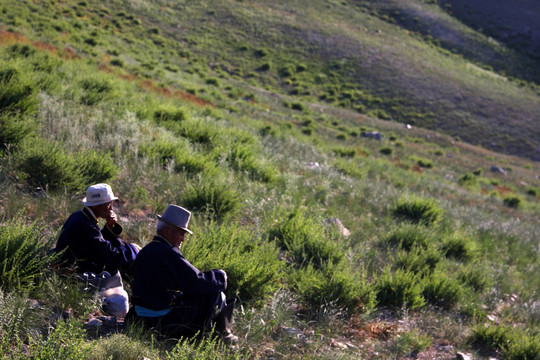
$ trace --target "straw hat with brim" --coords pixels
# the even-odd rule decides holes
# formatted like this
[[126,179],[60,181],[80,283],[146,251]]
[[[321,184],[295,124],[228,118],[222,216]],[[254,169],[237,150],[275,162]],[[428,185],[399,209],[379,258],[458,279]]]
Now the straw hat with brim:
[[83,205],[88,206],[95,206],[111,202],[119,198],[115,197],[110,186],[107,184],[97,184],[88,187],[86,191],[86,197],[82,201]]
[[191,215],[189,211],[179,206],[175,205],[169,205],[165,211],[161,216],[156,214],[156,216],[159,220],[183,230],[191,234],[192,234],[192,231],[188,229],[188,225]]

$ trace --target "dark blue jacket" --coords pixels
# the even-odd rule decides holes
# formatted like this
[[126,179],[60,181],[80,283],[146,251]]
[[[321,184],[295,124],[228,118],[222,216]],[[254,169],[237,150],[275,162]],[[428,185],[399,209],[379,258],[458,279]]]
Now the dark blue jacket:
[[90,272],[99,273],[103,271],[107,271],[112,274],[119,270],[122,272],[129,272],[138,252],[137,248],[118,237],[122,231],[122,227],[118,223],[110,230],[106,224],[101,230],[98,226],[97,220],[91,213],[86,207],[71,214],[64,224],[58,239],[55,251],[65,251],[61,259],[63,265],[76,265],[78,273]]
[[183,298],[187,300],[192,299],[209,297],[216,298],[218,294],[226,289],[226,282],[224,273],[219,270],[213,270],[202,272],[188,262],[179,249],[168,244],[166,240],[159,236],[155,236],[153,240],[140,251],[134,264],[133,271],[132,301],[134,305],[139,305],[152,310],[160,310],[172,307]]

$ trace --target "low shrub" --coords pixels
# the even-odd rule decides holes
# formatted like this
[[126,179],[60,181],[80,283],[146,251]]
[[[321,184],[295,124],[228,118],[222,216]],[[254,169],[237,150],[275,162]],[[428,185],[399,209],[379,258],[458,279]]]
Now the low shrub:
[[178,156],[179,152],[183,150],[186,151],[187,147],[172,141],[160,139],[149,143],[142,144],[139,150],[141,155],[147,156],[151,159],[156,159],[160,164],[160,165],[164,166],[170,161],[174,159]]
[[391,341],[390,348],[393,355],[402,358],[406,358],[410,356],[410,354],[416,354],[428,348],[431,344],[431,339],[429,335],[425,335],[421,334],[418,330],[414,330],[410,331],[406,331],[402,332]]
[[472,260],[476,257],[477,253],[477,248],[475,240],[460,233],[456,232],[450,236],[445,238],[442,245],[441,250],[444,255],[448,258],[453,258],[463,262],[467,262]]
[[336,306],[350,312],[359,311],[367,311],[373,308],[375,304],[375,292],[373,286],[366,281],[365,276],[358,274],[343,263],[339,264],[334,264],[330,263],[319,269],[311,265],[295,271],[290,271],[288,279],[294,292],[299,296],[301,302],[315,312],[323,306],[328,305]]
[[431,237],[431,233],[424,228],[417,225],[411,224],[407,224],[402,226],[389,235],[386,240],[390,245],[394,246],[398,246],[404,250],[409,251],[415,247],[427,249],[431,242],[433,241]]
[[409,251],[403,250],[399,251],[396,257],[395,266],[409,272],[422,275],[430,274],[434,271],[441,259],[441,254],[431,246],[426,249],[420,246],[415,246]]
[[427,303],[447,310],[452,308],[458,304],[463,292],[460,282],[444,273],[440,272],[435,272],[423,280],[423,289],[422,294]]
[[418,276],[411,272],[408,272],[398,268],[393,275],[388,267],[378,279],[376,285],[378,306],[389,307],[400,309],[404,307],[411,310],[417,309],[426,304],[422,294],[423,287],[420,285]]
[[153,119],[159,123],[168,121],[179,122],[189,119],[190,117],[189,111],[183,107],[168,106],[164,106],[157,109],[153,112]]
[[143,342],[132,338],[124,334],[117,333],[100,339],[99,341],[94,341],[90,346],[91,356],[92,360],[133,359],[158,358],[157,352]]
[[197,143],[209,146],[214,146],[220,137],[220,129],[214,125],[208,122],[200,120],[188,120],[181,123],[180,126],[175,129],[179,135],[184,137],[195,143]]
[[[35,328],[39,320],[38,313],[28,305],[28,296],[26,292],[20,291],[7,292],[0,285],[0,351],[4,359],[8,359],[7,355],[15,353],[21,346],[23,342],[27,342],[27,338],[31,333],[31,329]],[[22,354],[16,359],[22,359],[26,357]]]
[[393,149],[389,147],[384,147],[380,149],[379,152],[385,155],[392,155],[393,153]]
[[505,358],[519,360],[527,360],[540,358],[540,335],[515,327],[504,325],[492,325],[486,326],[483,324],[479,324],[473,328],[471,336],[469,338],[469,342],[475,347],[485,354],[492,354],[496,352],[502,352]]
[[490,279],[486,275],[488,272],[484,269],[480,268],[476,265],[470,265],[468,266],[461,266],[459,270],[457,275],[457,279],[463,284],[471,288],[476,292],[482,292],[490,287],[491,283]]
[[477,185],[478,181],[477,177],[473,174],[472,173],[468,173],[463,175],[458,179],[458,184],[462,186],[467,186],[472,187]]
[[176,346],[170,351],[166,351],[165,360],[187,359],[194,360],[211,359],[238,360],[243,358],[240,352],[227,351],[223,349],[223,344],[216,339],[211,337],[207,337],[200,341],[192,339],[185,339],[177,342]]
[[175,155],[174,160],[174,170],[177,172],[186,172],[192,174],[200,174],[213,175],[217,173],[218,169],[216,164],[210,158],[199,153],[185,152],[180,152]]
[[391,210],[392,214],[395,218],[403,219],[411,222],[415,224],[430,225],[435,224],[441,217],[444,211],[439,207],[434,199],[429,199],[414,197],[410,198],[400,198]]
[[66,321],[59,321],[50,329],[48,334],[36,339],[30,338],[28,349],[28,353],[32,354],[32,358],[37,359],[83,359],[90,358],[90,348],[86,341],[86,332],[81,321],[75,319],[71,319]]
[[75,167],[80,175],[80,182],[83,184],[90,184],[106,182],[114,177],[118,173],[118,169],[114,164],[112,154],[96,150],[90,149],[78,153],[75,159]]
[[298,209],[288,214],[282,216],[282,221],[269,230],[269,238],[277,242],[280,247],[288,253],[296,264],[303,266],[313,265],[317,269],[321,268],[326,264],[331,263],[338,264],[344,257],[344,252],[342,248],[338,246],[337,239],[328,238],[331,234],[326,234],[322,221],[310,216],[303,209]]
[[86,184],[83,183],[74,158],[64,151],[61,146],[50,141],[40,139],[36,139],[31,141],[25,141],[16,155],[16,161],[18,168],[23,178],[29,186],[52,190],[56,190],[65,188],[69,190],[81,190]]
[[336,147],[331,150],[336,154],[336,155],[342,157],[346,157],[351,158],[356,156],[356,149],[351,147]]
[[347,176],[353,176],[351,177],[361,178],[363,175],[362,171],[361,171],[355,163],[346,159],[341,159],[339,158],[334,161],[333,166],[340,172]]
[[111,98],[115,96],[115,87],[113,83],[110,79],[103,77],[94,77],[81,80],[80,85],[83,91],[81,95],[80,100],[83,104],[90,106],[95,105],[105,100],[109,100]]
[[0,114],[7,114],[11,116],[23,116],[31,114],[37,110],[38,101],[36,96],[37,90],[31,78],[32,74],[20,67],[7,65],[2,62],[0,64]]
[[237,296],[243,301],[255,301],[264,302],[265,297],[274,293],[279,286],[278,280],[282,275],[284,268],[284,262],[279,259],[279,252],[274,243],[263,241],[258,234],[240,226],[235,223],[226,223],[219,225],[213,223],[196,232],[184,246],[183,251],[193,264],[205,269],[222,268],[227,272],[229,285],[227,291],[232,295]]
[[538,189],[534,187],[528,187],[526,191],[526,194],[534,197],[537,197],[539,194],[540,193]]
[[0,228],[0,287],[5,290],[22,289],[35,285],[35,281],[46,267],[52,259],[46,256],[49,249],[52,248],[52,244],[44,236],[44,228],[34,223],[27,226],[21,218],[5,221]]
[[503,204],[508,207],[512,208],[516,208],[516,209],[520,207],[523,201],[522,198],[516,195],[508,195],[503,198]]
[[0,113],[0,150],[4,150],[11,146],[15,146],[15,148],[25,139],[35,133],[36,125],[33,120],[15,116],[5,113]]
[[238,193],[228,184],[223,183],[218,180],[206,180],[208,181],[200,180],[189,183],[183,195],[183,205],[196,212],[206,213],[213,218],[222,219],[229,215],[232,215],[240,206],[241,201]]

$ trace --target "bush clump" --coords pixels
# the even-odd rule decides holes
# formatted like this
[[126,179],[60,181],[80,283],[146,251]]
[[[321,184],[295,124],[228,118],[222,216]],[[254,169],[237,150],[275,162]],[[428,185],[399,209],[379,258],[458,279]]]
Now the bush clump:
[[47,251],[51,248],[51,244],[44,238],[44,228],[35,223],[27,225],[20,219],[11,219],[1,225],[0,230],[0,288],[6,290],[23,289],[35,285],[35,281],[47,266],[51,259],[47,258]]
[[197,212],[205,213],[216,219],[222,219],[229,215],[233,214],[240,206],[240,196],[231,186],[217,180],[211,180],[205,181],[195,181],[189,184],[184,193],[182,202],[187,208]]
[[58,144],[51,141],[40,139],[34,139],[30,141],[25,141],[16,155],[16,162],[22,177],[29,186],[52,190],[66,189],[70,191],[77,191],[85,189],[88,184],[107,181],[116,175],[117,169],[110,154],[94,150],[84,150],[74,156],[68,153]]
[[264,241],[255,233],[243,228],[236,223],[224,223],[219,226],[211,222],[210,226],[206,226],[195,234],[185,245],[183,249],[185,253],[198,267],[207,269],[220,268],[227,270],[229,285],[227,291],[232,295],[237,296],[243,301],[264,301],[266,296],[275,292],[279,286],[278,280],[284,269],[284,262],[279,260],[278,249],[274,243]]
[[379,306],[384,306],[396,308],[406,308],[412,310],[422,307],[426,303],[421,293],[423,289],[416,274],[399,269],[397,269],[393,275],[389,268],[387,268],[380,277],[376,283],[377,299]]
[[450,309],[456,305],[461,297],[463,291],[462,290],[460,282],[458,280],[448,277],[448,275],[441,272],[436,272],[431,274],[428,278],[423,280],[423,289],[422,294],[427,303],[442,308],[446,310]]
[[282,217],[285,219],[272,228],[269,232],[270,239],[276,241],[283,250],[287,251],[295,263],[301,266],[313,265],[316,269],[320,269],[326,264],[331,263],[338,264],[344,257],[344,252],[342,248],[337,245],[336,241],[326,238],[325,233],[325,229],[321,221],[309,216],[303,209],[298,209]]
[[391,210],[394,217],[406,220],[416,224],[429,225],[435,224],[441,218],[443,211],[437,204],[435,200],[415,197],[407,199],[405,198],[400,198]]
[[459,233],[455,233],[450,236],[445,238],[442,245],[441,250],[444,255],[448,258],[453,258],[459,260],[463,262],[467,262],[474,259],[477,253],[477,249],[475,240],[471,238],[467,237]]
[[519,208],[521,205],[523,200],[518,196],[516,195],[509,195],[503,198],[503,204],[508,207],[513,208]]
[[409,251],[415,247],[427,249],[432,241],[430,234],[426,229],[417,225],[411,224],[407,224],[404,226],[402,226],[389,235],[386,241],[393,246],[398,246],[404,250]]
[[34,113],[37,109],[38,100],[36,96],[37,90],[30,76],[24,75],[24,69],[14,66],[8,66],[0,69],[0,114],[6,114],[12,116],[22,116]]

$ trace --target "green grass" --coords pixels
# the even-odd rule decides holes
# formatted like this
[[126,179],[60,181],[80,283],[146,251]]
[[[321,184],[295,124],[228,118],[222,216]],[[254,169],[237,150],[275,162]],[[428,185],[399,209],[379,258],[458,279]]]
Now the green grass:
[[[399,13],[383,11],[376,2],[357,4],[342,2],[276,2],[265,4],[219,0],[211,4],[157,1],[14,2],[0,4],[0,227],[2,267],[0,346],[5,358],[18,358],[23,348],[37,358],[67,357],[127,358],[263,358],[372,358],[375,350],[391,358],[434,349],[440,341],[470,352],[497,351],[509,358],[537,357],[538,313],[535,306],[539,289],[537,248],[539,163],[490,151],[494,149],[530,156],[538,146],[538,126],[528,121],[537,114],[535,84],[501,79],[503,69],[514,76],[527,69],[527,58],[520,59],[523,69],[500,63],[506,49],[493,50],[485,38],[455,22],[432,3],[413,1],[387,3]],[[239,352],[231,352],[213,342],[168,344],[134,328],[108,337],[86,336],[80,325],[100,305],[72,279],[49,268],[46,254],[67,216],[78,208],[88,183],[108,181],[120,198],[117,209],[126,239],[143,245],[152,240],[155,213],[160,213],[173,202],[193,210],[193,233],[182,250],[199,269],[224,268],[229,275],[228,294],[241,300],[233,330],[242,338]],[[452,51],[427,32],[431,23],[410,23],[408,10],[414,5],[430,12],[453,32],[466,35],[466,43],[496,55],[490,63],[483,54]],[[405,323],[398,336],[371,337],[383,317],[390,328]],[[504,318],[504,331],[483,324],[489,313]],[[345,351],[337,350],[335,341],[346,338],[354,345]],[[339,218],[348,231],[347,235],[325,220]],[[74,316],[68,323],[53,321],[64,310]],[[359,136],[365,131],[380,131],[381,141]],[[490,172],[491,164],[509,169],[505,175]],[[31,298],[40,306],[28,309]],[[436,128],[440,133],[424,130],[421,126]]]

